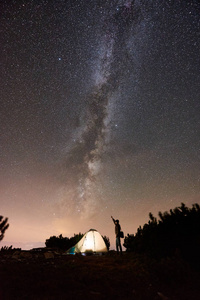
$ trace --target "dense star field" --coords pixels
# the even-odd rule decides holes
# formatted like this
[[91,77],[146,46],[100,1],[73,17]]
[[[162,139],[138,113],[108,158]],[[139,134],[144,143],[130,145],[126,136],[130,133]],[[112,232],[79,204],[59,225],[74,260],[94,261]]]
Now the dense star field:
[[110,215],[119,219],[124,233],[135,233],[138,227],[148,221],[148,212],[156,214],[177,206],[182,202],[189,206],[195,202],[200,203],[200,15],[200,4],[198,0],[111,0],[51,0],[10,1],[2,0],[0,4],[0,43],[1,47],[0,106],[0,214],[9,218],[10,226],[3,241],[7,245],[21,246],[28,249],[35,246],[42,245],[49,236],[62,234],[69,237],[78,232],[84,233],[91,228],[95,228],[103,235],[109,236],[114,245],[114,229]]

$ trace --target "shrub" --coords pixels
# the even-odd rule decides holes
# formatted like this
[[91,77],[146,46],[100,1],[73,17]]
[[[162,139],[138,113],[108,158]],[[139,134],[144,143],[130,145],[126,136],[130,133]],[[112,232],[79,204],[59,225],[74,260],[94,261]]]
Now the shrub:
[[160,212],[158,213],[159,219],[158,221],[150,212],[149,216],[150,220],[143,227],[139,227],[135,235],[129,235],[125,237],[124,243],[124,247],[127,248],[127,251],[132,251],[140,253],[147,253],[155,257],[164,257],[169,256],[180,255],[184,258],[191,260],[199,260],[200,244],[200,207],[198,204],[194,204],[191,208],[186,207],[184,203],[181,203],[181,206],[167,212],[162,213]]

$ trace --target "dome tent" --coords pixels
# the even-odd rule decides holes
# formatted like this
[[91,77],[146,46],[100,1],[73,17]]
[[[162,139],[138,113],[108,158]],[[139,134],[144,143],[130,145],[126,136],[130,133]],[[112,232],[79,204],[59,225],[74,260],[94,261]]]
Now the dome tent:
[[86,253],[101,253],[106,252],[108,251],[105,243],[102,237],[99,232],[94,229],[90,229],[89,231],[85,233],[81,240],[74,246],[70,248],[67,252],[67,254]]

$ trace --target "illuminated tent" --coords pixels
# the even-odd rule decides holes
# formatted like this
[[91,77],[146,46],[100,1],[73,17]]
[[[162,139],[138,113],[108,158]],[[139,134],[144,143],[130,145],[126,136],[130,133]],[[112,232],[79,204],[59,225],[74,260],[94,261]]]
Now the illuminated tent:
[[90,229],[87,233],[85,233],[81,240],[74,246],[67,251],[68,254],[85,253],[101,253],[106,252],[108,251],[105,243],[102,237],[99,232],[94,229]]

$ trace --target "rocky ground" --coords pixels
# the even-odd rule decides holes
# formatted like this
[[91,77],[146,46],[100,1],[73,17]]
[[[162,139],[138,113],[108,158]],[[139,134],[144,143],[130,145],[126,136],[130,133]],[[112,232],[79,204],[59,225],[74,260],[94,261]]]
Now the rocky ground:
[[106,299],[165,300],[169,299],[174,300],[195,300],[200,299],[200,271],[192,267],[187,263],[178,258],[155,260],[143,256],[139,256],[129,253],[123,253],[122,257],[112,251],[104,255],[89,255],[85,256],[79,255],[67,255],[66,254],[47,250],[41,251],[0,251],[0,300],[19,299],[49,299]]

